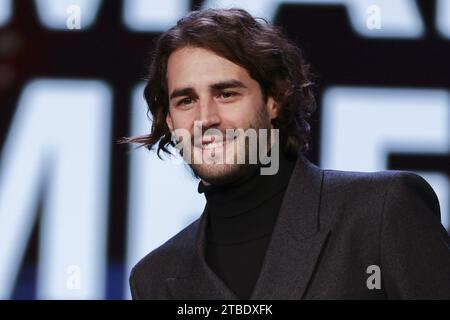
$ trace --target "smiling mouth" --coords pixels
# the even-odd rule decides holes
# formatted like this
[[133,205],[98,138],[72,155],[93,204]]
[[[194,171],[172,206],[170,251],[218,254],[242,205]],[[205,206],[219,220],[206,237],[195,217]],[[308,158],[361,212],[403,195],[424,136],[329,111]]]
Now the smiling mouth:
[[202,143],[201,148],[203,150],[211,150],[219,148],[221,148],[225,145],[227,145],[235,141],[236,139],[236,137],[233,138],[233,139],[217,141],[213,141],[207,142]]

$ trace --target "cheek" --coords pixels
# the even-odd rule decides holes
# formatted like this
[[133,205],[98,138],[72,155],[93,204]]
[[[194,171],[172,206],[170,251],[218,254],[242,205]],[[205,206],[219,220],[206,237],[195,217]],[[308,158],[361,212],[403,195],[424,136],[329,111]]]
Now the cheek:
[[194,127],[193,126],[195,118],[193,116],[190,112],[184,111],[173,111],[172,110],[171,115],[172,122],[174,129],[180,129],[180,128],[189,130]]
[[236,105],[235,104],[234,108],[230,109],[223,113],[222,119],[226,119],[226,122],[230,124],[234,127],[241,128],[248,128],[250,124],[253,124],[263,110],[261,109],[264,107],[263,102],[258,99],[247,99]]

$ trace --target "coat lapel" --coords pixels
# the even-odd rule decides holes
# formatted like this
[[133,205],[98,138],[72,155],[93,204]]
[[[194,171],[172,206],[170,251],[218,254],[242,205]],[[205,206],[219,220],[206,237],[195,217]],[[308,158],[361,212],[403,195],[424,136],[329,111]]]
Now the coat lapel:
[[293,173],[284,198],[260,275],[250,299],[299,299],[303,298],[313,273],[322,248],[327,238],[329,231],[326,229],[320,230],[319,214],[323,175],[323,171],[301,155]]
[[[290,179],[266,254],[260,274],[250,299],[301,299],[305,293],[313,273],[322,248],[327,238],[329,231],[326,229],[320,230],[319,209],[322,185],[323,171],[300,154],[298,161]],[[206,262],[204,255],[207,205],[197,224],[195,231],[190,234],[191,238],[186,241],[182,256],[177,277],[167,279],[168,289],[174,299],[237,299],[237,297],[209,267]]]
[[182,300],[233,300],[238,298],[214,272],[210,268],[207,264],[204,253],[206,244],[205,235],[208,207],[207,204],[196,226],[195,231],[190,233],[188,238],[185,243],[176,278],[169,278],[166,280],[168,287],[169,294],[175,299]]

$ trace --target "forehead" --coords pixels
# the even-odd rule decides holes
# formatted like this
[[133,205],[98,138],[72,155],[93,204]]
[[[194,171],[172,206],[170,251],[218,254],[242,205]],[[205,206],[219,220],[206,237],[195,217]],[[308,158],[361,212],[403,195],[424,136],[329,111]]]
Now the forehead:
[[225,79],[236,79],[244,82],[252,80],[246,69],[224,58],[209,50],[195,47],[184,47],[173,52],[168,59],[167,76],[169,90],[177,87],[188,86],[192,87],[205,85]]

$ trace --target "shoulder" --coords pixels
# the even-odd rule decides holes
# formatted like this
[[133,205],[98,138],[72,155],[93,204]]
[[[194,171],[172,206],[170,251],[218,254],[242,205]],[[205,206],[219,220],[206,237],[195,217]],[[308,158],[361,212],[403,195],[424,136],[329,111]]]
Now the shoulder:
[[177,268],[179,264],[180,258],[186,245],[192,244],[200,222],[200,217],[193,222],[164,243],[149,253],[138,262],[132,269],[129,280],[133,298],[139,298],[141,292],[147,292],[154,291],[153,288],[158,288],[158,290],[164,286],[160,285],[168,278],[176,276]]
[[416,215],[420,215],[425,219],[440,219],[439,201],[434,191],[427,181],[419,175],[409,171],[391,170],[372,172],[365,172],[330,170],[323,170],[322,203],[333,211],[340,212],[337,218],[339,220],[352,221],[359,224],[381,225],[382,221],[394,221],[391,219],[404,219],[417,218]]
[[412,179],[415,180],[419,180],[426,183],[424,179],[417,174],[413,172],[400,170],[387,170],[371,172],[350,171],[336,170],[326,169],[322,169],[324,173],[325,178],[328,183],[335,183],[343,185],[360,185],[383,184],[390,183],[397,180],[408,180]]
[[[352,199],[372,197],[370,198],[378,197],[384,199],[388,196],[392,196],[401,197],[405,195],[410,196],[413,194],[420,196],[430,197],[431,200],[437,200],[436,195],[427,181],[419,175],[410,171],[390,170],[371,172],[343,171],[336,170],[324,170],[324,188],[329,192],[333,192],[345,196],[350,196]],[[393,190],[396,193],[392,194]]]
[[381,267],[383,288],[390,299],[447,299],[450,295],[450,274],[444,271],[450,269],[450,238],[440,221],[440,209],[438,199],[433,189],[425,179],[414,173],[407,171],[388,170],[368,173],[331,170],[324,170],[322,213],[327,217],[333,216],[333,228],[334,232],[332,246],[338,253],[334,261],[338,261],[345,257],[357,267],[375,265]]

